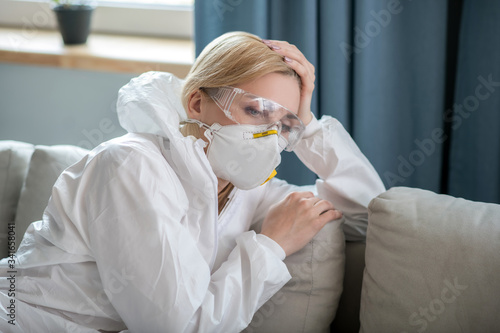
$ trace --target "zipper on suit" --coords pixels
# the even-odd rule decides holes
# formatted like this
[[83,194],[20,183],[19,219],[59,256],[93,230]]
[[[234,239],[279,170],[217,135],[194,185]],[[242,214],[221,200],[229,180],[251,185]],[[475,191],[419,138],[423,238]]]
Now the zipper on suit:
[[222,211],[221,212],[218,216],[218,224],[220,224],[223,219],[223,217],[231,204],[236,193],[238,191],[236,187],[234,187],[228,196],[227,202],[226,203]]

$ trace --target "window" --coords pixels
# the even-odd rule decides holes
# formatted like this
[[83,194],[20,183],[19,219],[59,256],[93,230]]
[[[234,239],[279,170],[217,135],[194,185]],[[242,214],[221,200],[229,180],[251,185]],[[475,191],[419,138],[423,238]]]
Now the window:
[[[193,7],[194,0],[106,0],[97,2],[98,6],[92,18],[92,31],[107,33],[112,33],[138,35],[143,35],[192,39],[194,22]],[[0,25],[20,27],[28,32],[40,29],[56,29],[55,15],[51,11],[49,1],[31,0],[0,0]]]
[[142,5],[152,5],[150,4],[159,5],[180,6],[193,6],[194,0],[106,0],[106,2],[110,2],[119,4],[123,4]]

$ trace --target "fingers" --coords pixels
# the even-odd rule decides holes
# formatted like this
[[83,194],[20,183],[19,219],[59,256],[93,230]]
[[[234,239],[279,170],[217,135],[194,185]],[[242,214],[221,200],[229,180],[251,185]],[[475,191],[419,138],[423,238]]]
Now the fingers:
[[341,218],[343,214],[338,210],[334,206],[331,202],[317,197],[311,192],[293,192],[288,195],[292,205],[297,204],[302,205],[305,210],[309,211],[310,217],[314,219],[321,217],[321,221],[327,222],[333,220]]
[[300,76],[302,80],[303,86],[302,94],[311,94],[315,87],[314,83],[315,79],[315,77],[314,72],[312,72],[308,69],[301,63],[296,61],[286,61],[286,57],[285,56],[285,60],[292,69]]
[[315,86],[315,67],[311,64],[300,50],[296,46],[285,41],[271,40],[262,40],[268,47],[282,56],[284,61],[300,76],[302,82],[301,97],[301,101],[299,106],[298,115],[306,126],[312,120],[311,109],[311,104],[312,96]]
[[337,210],[327,210],[322,213],[319,218],[319,223],[323,225],[331,221],[339,219],[343,216],[342,212]]
[[313,192],[292,192],[271,208],[267,214],[262,224],[261,233],[277,242],[284,250],[287,256],[301,249],[329,222],[342,216],[342,213],[335,209],[333,205],[328,201],[314,196]]
[[325,220],[325,223],[332,220],[337,219],[342,217],[342,212],[336,209],[332,203],[328,201],[320,199],[314,206],[316,215],[319,211],[319,217],[321,217],[321,220]]
[[283,41],[266,41],[265,43],[273,50],[278,53],[284,57],[284,61],[291,67],[307,82],[303,82],[308,84],[307,80],[314,84],[315,76],[315,68],[307,59],[299,49],[295,46]]
[[300,50],[296,46],[285,41],[273,40],[262,40],[265,44],[278,53],[285,55],[294,60],[301,62],[305,64],[309,64],[312,66]]
[[319,198],[317,198],[319,200],[314,204],[314,208],[318,211],[321,213],[320,214],[328,210],[335,210],[335,208],[332,203],[326,200],[323,200]]
[[292,66],[300,65],[298,67],[300,71],[306,73],[311,74],[313,77],[315,72],[315,67],[311,64],[303,54],[296,46],[285,41],[271,40],[263,40],[264,43],[273,50],[280,54],[284,56],[284,60]]

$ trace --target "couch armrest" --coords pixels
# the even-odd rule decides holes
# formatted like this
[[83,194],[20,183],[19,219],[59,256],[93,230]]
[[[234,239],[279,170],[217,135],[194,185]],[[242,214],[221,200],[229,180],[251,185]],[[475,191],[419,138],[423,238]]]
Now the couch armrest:
[[345,255],[345,272],[343,285],[344,289],[340,299],[338,308],[335,319],[331,326],[331,332],[354,333],[359,332],[360,324],[359,318],[362,282],[365,265],[365,243],[359,242],[346,242]]

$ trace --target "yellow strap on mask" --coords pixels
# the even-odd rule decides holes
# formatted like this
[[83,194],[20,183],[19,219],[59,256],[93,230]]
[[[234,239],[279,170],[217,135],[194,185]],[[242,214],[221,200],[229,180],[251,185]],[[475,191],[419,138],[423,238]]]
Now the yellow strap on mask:
[[261,184],[261,186],[268,182],[270,180],[275,176],[276,176],[277,173],[275,169],[274,169],[271,174],[265,182]]
[[[259,138],[271,135],[277,135],[279,131],[275,130],[269,130],[267,131],[266,131],[258,133],[254,133],[253,136],[255,138]],[[263,185],[269,181],[271,179],[277,174],[276,170],[274,169],[271,174],[266,180],[265,182],[260,185]]]
[[266,131],[258,133],[254,133],[253,136],[255,138],[259,138],[275,134],[276,134],[277,136],[278,132],[277,130],[270,130]]

